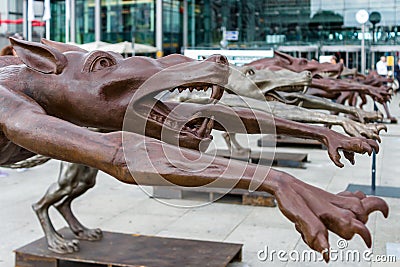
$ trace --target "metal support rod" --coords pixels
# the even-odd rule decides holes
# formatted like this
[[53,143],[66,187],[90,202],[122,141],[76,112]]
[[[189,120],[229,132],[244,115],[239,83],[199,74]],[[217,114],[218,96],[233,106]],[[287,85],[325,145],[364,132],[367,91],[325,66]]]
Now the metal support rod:
[[375,192],[376,188],[376,153],[377,152],[373,151],[372,158],[372,169],[371,186],[371,191],[374,192]]
[[[374,193],[375,193],[376,187],[376,154],[375,149],[372,154],[372,161],[371,178],[371,192]],[[374,111],[378,111],[378,109],[376,104],[374,101]]]
[[365,24],[364,22],[361,26],[362,30],[361,51],[361,73],[364,74],[365,74],[366,64],[365,45]]

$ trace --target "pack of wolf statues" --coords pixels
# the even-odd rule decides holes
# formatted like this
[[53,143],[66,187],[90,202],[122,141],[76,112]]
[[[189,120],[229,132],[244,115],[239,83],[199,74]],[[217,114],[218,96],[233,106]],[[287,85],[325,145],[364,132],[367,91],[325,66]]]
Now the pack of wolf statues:
[[[293,57],[275,51],[275,57],[258,60],[238,69],[229,65],[225,57],[216,54],[200,62],[178,54],[156,59],[141,57],[124,58],[118,54],[102,51],[89,52],[74,46],[47,40],[37,43],[9,38],[17,57],[7,56],[0,58],[0,131],[0,166],[9,166],[37,155],[64,161],[58,181],[50,186],[43,198],[33,205],[45,234],[49,249],[58,253],[72,253],[80,248],[77,240],[66,240],[54,229],[47,211],[52,205],[60,212],[77,238],[91,241],[100,240],[102,235],[101,229],[90,229],[81,224],[71,210],[71,202],[95,185],[98,169],[125,183],[147,185],[160,185],[160,177],[173,184],[183,186],[200,186],[218,180],[221,186],[233,183],[236,188],[248,189],[253,180],[260,182],[256,190],[268,192],[275,196],[280,210],[293,223],[307,245],[322,254],[329,261],[329,249],[328,230],[347,240],[359,233],[369,248],[372,244],[370,232],[365,225],[371,212],[380,211],[388,217],[388,205],[380,198],[366,195],[361,192],[345,192],[333,194],[307,184],[287,173],[264,166],[210,156],[203,153],[212,140],[211,130],[215,129],[235,133],[274,133],[318,140],[326,146],[329,157],[337,166],[342,167],[339,151],[354,165],[356,154],[378,152],[379,131],[387,128],[378,124],[367,124],[381,117],[379,113],[366,111],[354,106],[342,105],[347,99],[354,105],[356,96],[365,100],[366,96],[385,104],[390,98],[390,88],[377,78],[353,75],[352,79],[337,79],[343,70],[342,65],[323,64]],[[209,92],[201,101],[176,101],[172,98],[158,98],[159,93],[174,91],[178,95],[186,90],[196,92]],[[305,122],[341,125],[350,136],[339,133],[325,127],[311,125]],[[308,110],[311,108],[324,109],[349,114],[353,119]],[[249,98],[254,102],[252,110],[238,101],[237,96]],[[198,159],[190,170],[175,166],[183,166],[188,158]],[[265,101],[273,99],[284,103],[273,102],[273,113],[264,108]],[[175,156],[173,165],[163,152],[166,148]],[[225,126],[223,122],[239,120],[243,128],[233,123]],[[336,98],[342,100],[335,104],[321,97]],[[206,162],[208,168],[194,168]],[[124,124],[129,111],[129,125]]]

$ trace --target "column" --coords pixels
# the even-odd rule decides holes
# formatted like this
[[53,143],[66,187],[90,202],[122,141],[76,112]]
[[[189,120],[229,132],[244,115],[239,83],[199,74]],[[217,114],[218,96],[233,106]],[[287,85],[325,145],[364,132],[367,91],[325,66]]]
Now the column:
[[101,0],[96,0],[95,3],[95,41],[101,41]]
[[163,32],[162,25],[162,18],[163,20],[162,13],[162,0],[156,0],[156,46],[158,50],[157,55],[157,57],[159,57],[163,56],[163,35],[162,30]]
[[71,0],[71,11],[70,28],[70,41],[72,42],[76,42],[76,22],[75,17],[76,19],[75,8],[75,0]]

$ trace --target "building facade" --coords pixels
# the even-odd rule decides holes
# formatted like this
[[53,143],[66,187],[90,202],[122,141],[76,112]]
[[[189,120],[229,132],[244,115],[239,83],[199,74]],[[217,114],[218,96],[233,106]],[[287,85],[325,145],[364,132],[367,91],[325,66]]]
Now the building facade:
[[[137,43],[152,45],[157,47],[157,28],[162,32],[160,51],[161,49],[166,53],[179,53],[182,36],[182,15],[181,2],[177,0],[158,1],[156,0],[71,0],[67,1],[63,0],[51,1],[51,11],[52,15],[50,35],[53,40],[83,43],[98,41],[113,43],[125,41],[133,41]],[[162,4],[161,13],[157,13],[157,6]],[[161,25],[157,25],[157,15],[160,19]]]
[[[361,52],[361,41],[364,36],[367,52],[367,68],[373,68],[377,58],[384,54],[390,54],[398,56],[400,41],[400,0],[284,0],[249,0],[245,1],[229,0],[189,0],[188,21],[188,47],[219,47],[223,38],[223,28],[229,31],[234,31],[238,33],[238,40],[226,41],[226,47],[232,49],[251,49],[274,48],[293,55],[305,57],[309,59],[316,58],[320,55],[331,54],[339,58],[343,58],[347,66],[360,68]],[[363,37],[360,24],[356,21],[356,13],[362,9],[367,10],[370,15],[370,20],[365,25],[365,33]]]
[[[349,67],[359,67],[361,47],[361,39],[364,38],[368,53],[366,66],[373,67],[376,58],[383,54],[398,53],[400,42],[400,0],[240,0],[51,0],[51,21],[46,24],[49,28],[48,37],[54,40],[82,43],[97,41],[111,42],[130,41],[156,46],[166,54],[181,52],[182,48],[218,48],[222,47],[230,49],[268,49],[272,48],[311,59],[324,54],[334,54],[338,57],[343,58]],[[1,19],[15,20],[27,17],[28,0],[0,0]],[[3,35],[19,32],[26,35],[27,24],[7,24],[1,23],[0,30]],[[365,35],[361,31],[361,25],[356,21],[355,14],[361,9],[367,10],[372,18],[365,25]],[[43,14],[44,0],[31,0],[34,2],[35,18],[39,20]],[[35,26],[32,31],[33,41],[46,36],[45,26]],[[226,38],[226,32],[235,32],[235,39]]]

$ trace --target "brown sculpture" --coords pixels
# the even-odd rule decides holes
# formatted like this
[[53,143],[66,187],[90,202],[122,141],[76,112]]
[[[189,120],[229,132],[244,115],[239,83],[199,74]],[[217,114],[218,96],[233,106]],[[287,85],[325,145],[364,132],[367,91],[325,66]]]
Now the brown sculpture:
[[[350,136],[364,136],[371,139],[380,140],[379,135],[379,131],[387,128],[383,125],[377,125],[373,124],[369,125],[359,123],[350,119],[313,111],[299,107],[273,102],[266,103],[264,99],[274,98],[282,101],[286,103],[296,104],[300,102],[305,106],[310,106],[314,108],[325,109],[336,111],[343,111],[359,116],[359,121],[364,122],[364,117],[369,119],[380,118],[376,112],[365,112],[354,107],[346,106],[335,103],[311,96],[293,92],[306,90],[311,81],[310,72],[306,72],[297,73],[284,69],[273,71],[266,69],[258,70],[247,66],[238,70],[242,72],[256,85],[249,88],[245,82],[236,82],[231,86],[229,90],[232,94],[224,94],[219,103],[232,107],[251,107],[252,110],[256,110],[270,114],[277,117],[295,121],[310,123],[322,123],[328,125],[341,125]],[[205,92],[199,92],[183,94],[174,93],[167,97],[162,100],[196,103],[206,103],[210,100]],[[223,134],[228,147],[232,153],[239,154],[245,154],[249,153],[249,149],[242,148],[235,138],[235,133]],[[287,100],[295,98],[295,101]],[[283,95],[284,92],[290,92]]]
[[[50,249],[59,253],[69,253],[78,250],[78,241],[65,240],[55,231],[48,216],[48,207],[56,205],[78,238],[93,240],[101,238],[101,231],[97,229],[92,230],[82,226],[71,212],[70,205],[72,200],[82,194],[94,184],[96,169],[100,169],[127,184],[160,185],[160,175],[169,182],[182,186],[202,186],[218,179],[220,187],[233,182],[235,187],[247,189],[255,179],[261,185],[256,189],[274,194],[284,215],[293,222],[307,244],[312,248],[323,253],[325,260],[329,260],[328,229],[349,240],[357,233],[363,238],[367,246],[371,247],[371,236],[365,224],[371,212],[378,210],[388,216],[388,206],[381,198],[367,197],[359,192],[346,192],[335,195],[299,181],[289,174],[260,166],[202,155],[202,160],[209,160],[211,166],[201,171],[189,171],[174,167],[164,155],[163,149],[167,148],[175,155],[181,154],[185,158],[199,158],[201,154],[196,150],[209,143],[211,129],[222,127],[217,123],[213,124],[213,115],[216,122],[228,119],[234,114],[227,113],[217,104],[204,105],[201,109],[187,114],[173,114],[165,104],[152,98],[159,92],[181,86],[194,90],[212,88],[211,101],[221,99],[223,89],[229,83],[230,71],[226,59],[221,56],[214,56],[203,62],[195,62],[183,56],[175,55],[156,60],[139,57],[125,59],[112,53],[97,51],[88,53],[74,47],[44,40],[47,45],[11,39],[14,48],[24,65],[9,65],[0,69],[0,98],[1,146],[0,165],[5,165],[39,154],[77,164],[90,166],[81,176],[79,171],[64,174],[65,179],[50,187],[43,199],[34,205],[47,239]],[[274,118],[263,113],[257,114],[246,109],[236,108],[236,112],[244,124],[247,132],[256,134],[276,123],[278,133],[295,135],[318,139],[327,145],[329,154],[337,166],[342,166],[338,149],[343,149],[346,158],[354,163],[354,152],[363,153],[378,149],[377,142],[363,138],[351,138],[316,127]],[[158,88],[151,88],[137,100],[132,108],[137,112],[136,120],[146,126],[144,132],[137,128],[130,129],[137,132],[122,132],[124,114],[135,91],[150,77],[157,72],[163,79],[158,82]],[[161,127],[171,132],[163,141],[158,140]],[[173,121],[179,122],[181,118],[185,119],[185,127],[175,128]],[[95,127],[111,132],[103,133],[91,131],[84,127]],[[200,117],[191,121],[184,117],[200,113]],[[153,103],[150,114],[140,112]],[[125,157],[124,153],[134,153],[134,160]],[[236,175],[224,173],[228,169],[237,170]],[[174,162],[184,164],[183,158],[177,157]]]
[[372,99],[377,101],[383,105],[388,118],[393,123],[397,123],[397,119],[390,114],[387,103],[390,100],[392,91],[390,87],[383,85],[383,83],[392,82],[392,79],[380,77],[377,73],[373,71],[366,76],[357,73],[357,71],[347,70],[344,75],[349,76],[353,76],[354,80],[350,81],[348,80],[342,81],[335,79],[324,79],[327,78],[337,78],[342,74],[343,68],[342,64],[319,63],[316,61],[309,61],[303,58],[295,58],[282,52],[274,51],[274,57],[257,60],[246,65],[259,69],[265,69],[278,70],[283,68],[291,70],[295,72],[300,72],[306,70],[310,71],[313,77],[313,81],[310,89],[306,94],[317,96],[338,100],[336,102],[342,104],[348,101],[349,105],[355,106],[358,98],[361,98],[360,108],[367,102],[366,95],[370,95]]
[[304,58],[296,58],[284,53],[278,51],[274,51],[274,58],[265,58],[253,61],[245,65],[247,66],[251,66],[257,69],[265,69],[278,70],[284,68],[293,71],[293,72],[310,71],[313,77],[329,77],[338,78],[343,69],[343,65],[341,64],[320,63],[316,61],[310,61]]

